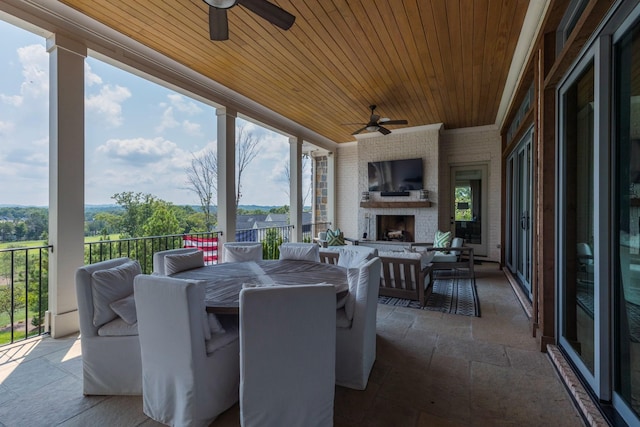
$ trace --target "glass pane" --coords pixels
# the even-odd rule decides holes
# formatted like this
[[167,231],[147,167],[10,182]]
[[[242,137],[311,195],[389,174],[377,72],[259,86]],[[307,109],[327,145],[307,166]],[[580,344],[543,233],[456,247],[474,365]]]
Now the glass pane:
[[565,175],[564,230],[565,253],[563,255],[565,268],[563,334],[588,369],[593,373],[594,363],[594,281],[593,244],[594,228],[593,215],[594,211],[593,156],[594,137],[593,129],[594,70],[591,64],[573,84],[565,94],[563,116],[564,124],[563,145],[564,153],[563,158]]
[[616,45],[616,97],[617,173],[617,184],[618,228],[617,232],[618,240],[619,277],[616,281],[614,313],[616,349],[616,373],[615,388],[636,414],[640,414],[640,244],[639,236],[640,210],[640,30],[637,26]]
[[482,231],[481,226],[481,184],[482,170],[469,170],[456,172],[454,217],[456,226],[455,231],[455,236],[463,238],[466,243],[475,244],[480,244]]

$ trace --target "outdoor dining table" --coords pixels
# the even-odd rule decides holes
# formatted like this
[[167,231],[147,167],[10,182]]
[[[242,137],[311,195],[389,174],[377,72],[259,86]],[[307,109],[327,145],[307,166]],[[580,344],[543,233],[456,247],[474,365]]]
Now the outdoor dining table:
[[340,266],[311,261],[295,260],[263,260],[259,261],[236,262],[216,264],[183,271],[170,276],[182,279],[197,280],[205,285],[205,304],[208,312],[220,314],[239,314],[239,294],[244,285],[309,285],[325,283],[332,284],[336,287],[336,300],[341,300],[348,292],[347,269]]

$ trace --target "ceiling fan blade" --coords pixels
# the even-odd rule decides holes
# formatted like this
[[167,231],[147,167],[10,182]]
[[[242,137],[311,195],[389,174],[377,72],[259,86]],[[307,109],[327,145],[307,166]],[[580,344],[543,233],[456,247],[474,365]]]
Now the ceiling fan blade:
[[351,134],[354,135],[355,135],[360,133],[366,129],[366,126],[362,128],[358,130],[356,130],[356,131]]
[[264,19],[284,30],[288,30],[293,24],[295,20],[295,16],[276,5],[266,0],[238,0],[238,3],[250,10]]
[[391,133],[392,132],[384,127],[380,126],[379,125],[378,131],[384,135],[387,135]]
[[227,9],[220,9],[215,7],[209,6],[209,25],[210,39],[216,41],[223,41],[229,39],[228,26],[227,13]]
[[386,125],[404,125],[408,124],[408,121],[406,120],[381,120],[380,123],[384,123]]

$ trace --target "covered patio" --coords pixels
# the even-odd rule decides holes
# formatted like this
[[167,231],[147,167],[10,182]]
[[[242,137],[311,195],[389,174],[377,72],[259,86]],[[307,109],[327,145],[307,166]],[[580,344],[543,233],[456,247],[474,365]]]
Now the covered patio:
[[[635,209],[619,221],[613,214],[638,205],[628,200],[629,167],[617,168],[616,162],[635,161],[626,139],[637,141],[638,62],[624,56],[627,74],[619,74],[613,51],[633,56],[640,6],[637,0],[401,1],[274,1],[297,17],[292,29],[281,31],[239,5],[229,10],[229,41],[212,42],[208,32],[208,5],[199,0],[176,3],[172,1],[7,0],[0,3],[0,18],[45,37],[50,60],[49,303],[46,324],[51,337],[33,343],[35,360],[27,352],[31,342],[20,343],[2,366],[7,390],[23,362],[60,375],[50,381],[66,391],[52,394],[48,383],[27,391],[75,402],[57,422],[73,425],[93,417],[125,413],[126,424],[144,424],[139,398],[83,398],[79,393],[77,342],[78,325],[73,273],[83,264],[84,158],[85,142],[84,99],[85,57],[91,56],[138,74],[216,108],[218,167],[218,232],[229,241],[236,232],[234,150],[236,121],[239,117],[288,135],[290,147],[292,242],[302,239],[301,156],[307,143],[320,149],[313,164],[324,187],[316,186],[313,223],[328,222],[353,238],[378,238],[374,220],[382,215],[409,217],[417,242],[430,242],[437,231],[466,228],[465,245],[474,246],[482,317],[469,319],[399,308],[378,307],[378,355],[371,388],[362,393],[338,389],[336,404],[336,425],[496,425],[502,422],[526,425],[591,423],[638,422],[638,346],[624,328],[624,282],[638,252]],[[422,158],[425,188],[411,192],[369,192],[367,169],[371,162]],[[17,424],[40,416],[11,404],[9,399],[0,408],[0,423]],[[594,247],[586,281],[579,278],[575,242]],[[482,195],[482,204],[456,201],[456,189],[463,185]],[[379,128],[387,119],[409,122],[380,134]],[[237,425],[237,409],[218,420]],[[475,210],[465,222],[456,215],[461,210]],[[585,288],[591,306],[578,298],[578,291]],[[20,395],[21,384],[7,396]],[[579,415],[570,396],[577,396]]]

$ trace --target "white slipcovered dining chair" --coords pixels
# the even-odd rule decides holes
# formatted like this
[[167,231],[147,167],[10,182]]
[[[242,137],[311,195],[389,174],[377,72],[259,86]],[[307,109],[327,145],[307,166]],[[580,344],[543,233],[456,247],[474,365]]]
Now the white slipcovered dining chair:
[[255,287],[243,289],[240,294],[240,417],[242,427],[332,426],[335,385],[336,292],[334,285],[316,285]]
[[336,384],[353,389],[364,390],[367,385],[370,373],[376,358],[376,326],[377,304],[381,270],[381,259],[377,257],[368,261],[362,266],[358,268],[349,268],[347,272],[349,287],[349,293],[344,306],[336,311],[337,317],[336,346]]
[[198,251],[198,248],[176,248],[178,249],[173,249],[155,252],[153,255],[153,273],[157,275],[166,275],[165,264],[165,257],[169,255],[176,255],[187,254]]
[[299,260],[320,262],[319,246],[314,243],[300,243],[288,242],[280,245],[279,249],[280,253],[279,258],[281,260]]
[[225,242],[223,246],[224,250],[224,262],[234,262],[255,261],[259,261],[263,259],[263,247],[261,242]]
[[132,319],[116,307],[124,316],[123,318],[111,308],[123,303],[125,308],[136,310],[130,299],[127,303],[127,297],[132,298],[134,277],[141,272],[140,264],[128,258],[119,258],[83,266],[76,270],[75,279],[82,354],[83,378],[83,395],[140,395],[142,391],[142,374],[140,348],[135,312]]
[[229,319],[231,323],[221,320],[223,330],[212,331],[204,303],[205,297],[204,288],[195,282],[162,276],[138,275],[134,284],[141,347],[143,410],[145,414],[156,421],[173,426],[205,426],[210,424],[218,415],[238,402],[239,380],[239,365],[238,361],[239,347],[237,319]]

